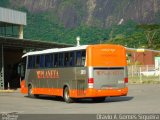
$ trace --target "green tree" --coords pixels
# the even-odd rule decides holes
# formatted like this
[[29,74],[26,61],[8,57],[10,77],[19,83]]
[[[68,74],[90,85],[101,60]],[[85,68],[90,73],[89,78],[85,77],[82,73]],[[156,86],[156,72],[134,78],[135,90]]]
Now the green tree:
[[155,41],[156,39],[155,40],[156,34],[159,34],[160,25],[154,24],[152,24],[148,25],[144,24],[142,25],[138,25],[138,27],[144,30],[144,33],[146,37],[147,41],[147,47],[149,48],[153,48],[154,46]]

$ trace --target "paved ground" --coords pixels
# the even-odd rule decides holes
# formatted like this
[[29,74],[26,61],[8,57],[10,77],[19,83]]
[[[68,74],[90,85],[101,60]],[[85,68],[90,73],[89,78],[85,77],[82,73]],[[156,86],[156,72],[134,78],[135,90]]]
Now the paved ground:
[[29,98],[25,95],[21,94],[17,91],[13,93],[0,93],[0,113],[5,112],[18,112],[24,114],[41,114],[60,113],[58,114],[71,113],[75,114],[78,113],[78,114],[85,113],[85,114],[92,113],[90,114],[95,113],[95,114],[100,113],[160,113],[160,84],[156,84],[158,85],[129,85],[129,93],[127,97],[114,97],[106,98],[106,101],[102,103],[93,103],[89,100],[82,100],[77,103],[68,104],[64,102],[61,100],[59,100],[54,97],[42,97],[38,99],[36,98]]

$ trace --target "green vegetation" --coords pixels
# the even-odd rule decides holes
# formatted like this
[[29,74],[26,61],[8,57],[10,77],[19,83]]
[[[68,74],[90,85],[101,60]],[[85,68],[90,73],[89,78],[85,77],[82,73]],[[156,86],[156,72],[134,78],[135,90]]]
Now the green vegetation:
[[0,2],[0,6],[7,7],[8,7],[9,3],[9,1],[7,0],[1,0]]
[[132,76],[134,77],[130,76],[129,76],[129,84],[160,84],[160,80],[159,76],[151,76],[145,77],[147,76],[140,76],[142,77],[138,76]]
[[156,24],[149,24],[139,25],[133,22],[133,21],[129,21],[124,24],[119,26],[118,25],[113,27],[112,28],[110,34],[110,38],[107,42],[111,43],[124,45],[124,46],[136,48],[141,47],[147,48],[158,49],[160,48],[160,26]]
[[[28,39],[43,40],[58,42],[62,43],[60,42],[71,44],[76,44],[76,37],[79,36],[81,37],[81,44],[90,44],[103,43],[120,44],[129,47],[137,48],[140,47],[150,48],[157,49],[160,47],[160,26],[156,25],[139,25],[133,21],[130,20],[126,22],[121,25],[114,25],[108,29],[99,27],[89,26],[83,24],[77,27],[73,28],[66,28],[60,23],[58,21],[54,16],[50,16],[50,14],[43,13],[39,14],[34,14],[28,13],[27,16],[27,25],[25,28],[24,33],[24,37]],[[148,39],[148,34],[150,35]]]
[[[38,14],[32,14],[28,12],[27,15],[27,25],[24,30],[24,37],[28,39],[43,40],[56,42],[72,44],[76,44],[76,37],[79,36],[81,37],[81,44],[90,44],[103,43],[120,44],[129,47],[137,48],[140,47],[159,49],[160,45],[160,26],[156,25],[139,25],[133,21],[129,20],[130,21],[125,22],[121,25],[114,25],[108,29],[99,27],[89,26],[82,24],[77,27],[73,28],[65,28],[58,20],[54,15],[44,13]],[[151,34],[152,40],[153,42],[150,43],[147,37],[147,33]],[[153,32],[154,36],[152,34]]]
[[[120,25],[113,25],[109,28],[103,28],[101,25],[100,27],[101,23],[100,19],[95,18],[95,22],[96,20],[98,21],[93,24],[89,25],[85,25],[87,24],[82,22],[85,20],[82,20],[86,13],[85,8],[81,8],[81,7],[85,7],[81,1],[81,0],[76,1],[72,0],[63,0],[63,1],[58,9],[54,11],[55,10],[50,10],[43,12],[39,12],[33,13],[28,11],[24,8],[19,6],[20,7],[14,8],[23,11],[27,12],[27,26],[24,27],[24,38],[29,39],[37,40],[58,42],[61,43],[76,44],[76,36],[80,36],[81,40],[81,44],[92,44],[103,43],[120,44],[129,47],[136,48],[140,47],[156,49],[160,49],[160,26],[155,24],[149,25],[139,25],[135,22],[131,20],[127,21],[125,21]],[[81,21],[77,27],[68,28],[66,27],[60,22],[58,17],[56,13],[58,11],[63,12],[65,11],[67,7],[65,6],[70,6],[74,9],[77,14],[77,20]],[[12,8],[14,7],[10,5],[9,0],[1,0],[0,2],[0,6],[9,7],[7,8]],[[160,20],[160,12],[157,12],[155,16],[155,22],[156,20],[158,24]],[[122,7],[125,3],[126,2],[122,2],[116,10],[122,9]]]
[[43,40],[58,42],[68,43],[71,44],[75,44],[76,42],[76,37],[79,36],[81,37],[81,43],[84,44],[89,44],[102,43],[106,40],[108,39],[109,30],[91,26],[81,25],[75,28],[66,28],[56,20],[57,19],[52,17],[51,21],[51,16],[48,15],[50,14],[43,13],[39,14],[35,14],[27,13],[27,26],[25,26],[24,31],[24,37],[28,39]]

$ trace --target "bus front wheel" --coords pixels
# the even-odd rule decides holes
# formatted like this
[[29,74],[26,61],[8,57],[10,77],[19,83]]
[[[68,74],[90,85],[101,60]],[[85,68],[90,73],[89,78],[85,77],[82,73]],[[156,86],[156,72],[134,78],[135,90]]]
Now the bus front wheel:
[[63,97],[65,102],[70,103],[74,102],[73,101],[73,97],[72,99],[69,95],[69,89],[70,88],[66,87],[64,89]]
[[30,84],[28,87],[28,97],[30,97],[33,98],[31,97],[39,98],[39,94],[33,94],[32,87]]
[[30,84],[28,87],[28,97],[33,97],[32,90],[32,86]]

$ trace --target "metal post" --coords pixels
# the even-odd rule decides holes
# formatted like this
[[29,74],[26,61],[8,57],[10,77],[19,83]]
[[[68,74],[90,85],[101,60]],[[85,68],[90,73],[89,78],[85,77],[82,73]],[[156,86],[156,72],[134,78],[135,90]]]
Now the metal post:
[[23,26],[21,24],[19,27],[19,39],[23,39]]
[[0,89],[4,89],[4,61],[3,56],[4,58],[3,53],[3,45],[2,43],[0,50],[0,59],[1,57],[0,62]]
[[140,83],[142,83],[142,79],[141,70],[141,66],[140,68]]
[[133,64],[132,67],[132,79],[134,75],[134,70],[133,72],[134,68],[133,70]]
[[159,82],[160,80],[160,66],[158,66],[158,70]]

